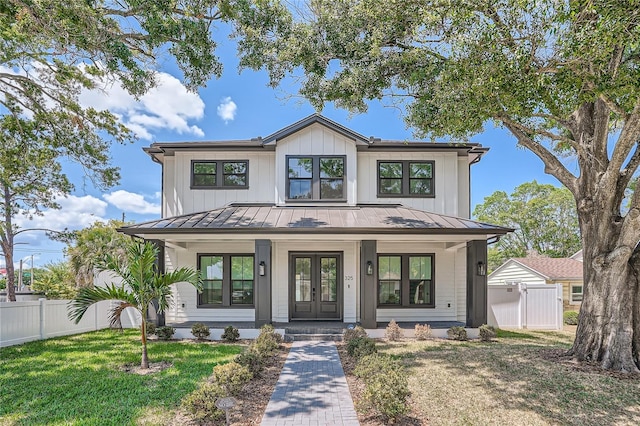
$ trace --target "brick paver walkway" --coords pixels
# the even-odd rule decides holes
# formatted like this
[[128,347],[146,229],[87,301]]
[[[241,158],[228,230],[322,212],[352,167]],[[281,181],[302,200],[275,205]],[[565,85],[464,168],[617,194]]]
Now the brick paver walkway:
[[335,343],[331,341],[298,341],[293,344],[262,420],[262,426],[281,426],[304,425],[312,426],[333,425],[355,426],[359,424]]

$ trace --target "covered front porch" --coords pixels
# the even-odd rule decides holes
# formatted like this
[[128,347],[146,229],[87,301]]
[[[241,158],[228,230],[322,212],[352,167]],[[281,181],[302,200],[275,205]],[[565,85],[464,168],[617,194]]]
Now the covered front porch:
[[[220,209],[124,227],[120,231],[158,242],[164,249],[164,268],[187,266],[201,270],[208,286],[205,300],[190,286],[177,284],[174,294],[174,303],[167,313],[167,323],[184,324],[195,322],[228,324],[233,323],[253,323],[253,328],[268,323],[293,325],[300,321],[331,321],[344,325],[360,323],[367,329],[376,330],[393,319],[401,323],[464,324],[474,328],[486,322],[486,241],[510,230],[469,220],[430,213],[397,205],[367,205],[348,207],[283,207],[271,205],[245,205],[233,204]],[[236,276],[235,260],[253,262],[250,272],[243,266],[244,276]],[[235,287],[238,280],[243,280],[242,290]]]

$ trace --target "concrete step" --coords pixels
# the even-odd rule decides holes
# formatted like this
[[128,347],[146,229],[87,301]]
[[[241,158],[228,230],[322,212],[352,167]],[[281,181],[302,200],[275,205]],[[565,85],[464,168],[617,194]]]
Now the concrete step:
[[307,334],[297,333],[291,334],[287,333],[285,336],[285,341],[342,341],[342,334],[328,333],[330,334]]

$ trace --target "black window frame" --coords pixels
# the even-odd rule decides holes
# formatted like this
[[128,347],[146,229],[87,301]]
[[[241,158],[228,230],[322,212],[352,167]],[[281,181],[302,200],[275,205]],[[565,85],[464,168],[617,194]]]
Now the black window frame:
[[[286,200],[288,202],[298,202],[302,203],[309,202],[347,202],[347,160],[346,155],[285,155]],[[312,159],[311,188],[311,198],[290,198],[290,192],[289,159],[304,159],[306,158]],[[321,183],[323,179],[340,179],[338,178],[321,178],[320,162],[324,159],[341,159],[343,162],[342,187],[342,198],[321,198]]]
[[[378,160],[376,168],[377,182],[377,198],[435,198],[435,160]],[[381,183],[380,168],[381,164],[392,164],[394,163],[400,163],[402,166],[402,174],[401,193],[395,194],[385,193],[381,192]],[[417,178],[411,178],[410,173],[411,164],[431,164],[431,171],[432,177],[428,179],[431,181],[431,189],[430,193],[424,194],[415,194],[410,192],[410,181]]]
[[[412,309],[435,308],[435,300],[436,296],[435,291],[435,253],[378,253],[376,260],[376,305],[378,308],[401,309]],[[425,304],[410,304],[410,287],[409,266],[409,257],[431,257],[431,278],[429,288],[431,296],[431,303]],[[391,257],[393,256],[401,258],[400,300],[400,304],[384,304],[380,303],[380,285],[379,266],[381,257]]]
[[[255,253],[197,253],[197,264],[199,274],[202,274],[201,267],[201,259],[204,257],[223,257],[223,263],[222,296],[222,304],[202,303],[201,294],[197,294],[197,308],[218,309],[250,309],[255,308],[256,268],[255,261]],[[253,303],[249,304],[232,303],[232,291],[233,293],[231,271],[232,273],[231,262],[232,257],[251,257],[253,260]],[[205,278],[203,281],[207,281]]]
[[[220,189],[224,190],[231,189],[249,189],[249,160],[243,160],[223,159],[221,160],[191,160],[190,177],[190,188],[195,190],[204,189]],[[195,185],[195,175],[194,168],[197,163],[216,163],[216,173],[215,175],[216,185]],[[245,173],[240,175],[245,175],[245,185],[224,185],[225,180],[224,165],[227,163],[244,163],[245,167]]]

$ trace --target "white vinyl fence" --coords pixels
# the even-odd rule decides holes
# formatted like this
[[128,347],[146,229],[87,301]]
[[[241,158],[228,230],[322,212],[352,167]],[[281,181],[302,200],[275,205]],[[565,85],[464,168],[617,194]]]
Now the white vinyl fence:
[[[37,301],[9,302],[0,302],[0,347],[5,347],[33,341],[103,329],[109,327],[108,312],[114,302],[110,301],[99,302],[90,307],[78,324],[68,319],[67,312],[68,300],[49,300],[41,299]],[[140,317],[135,310],[128,308],[122,313],[122,327],[129,328],[140,326]]]
[[563,328],[563,293],[561,284],[531,284],[522,283],[510,285],[488,285],[488,324],[500,328],[518,328],[558,330]]

